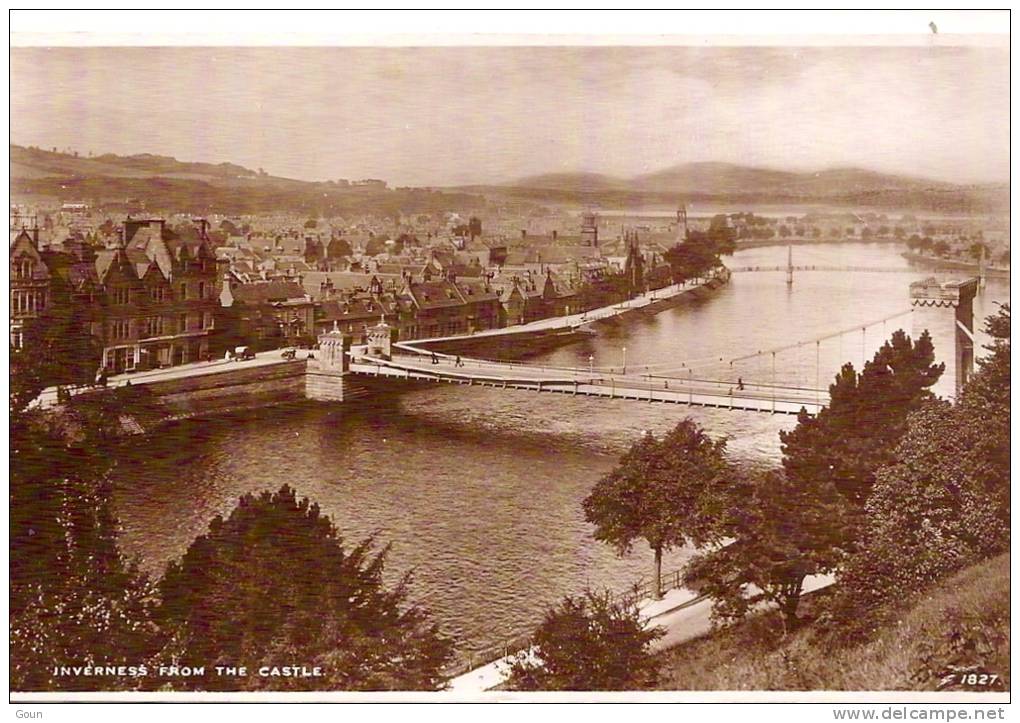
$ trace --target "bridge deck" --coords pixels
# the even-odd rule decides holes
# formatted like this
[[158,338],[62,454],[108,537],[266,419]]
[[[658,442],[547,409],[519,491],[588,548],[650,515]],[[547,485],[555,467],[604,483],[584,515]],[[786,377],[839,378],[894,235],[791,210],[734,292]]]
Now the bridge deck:
[[349,367],[355,374],[398,379],[481,386],[504,389],[517,389],[613,399],[677,404],[769,413],[797,414],[803,408],[813,414],[829,399],[815,390],[751,385],[740,391],[729,383],[708,380],[656,379],[634,375],[607,376],[599,372],[518,365],[464,358],[460,367],[444,356],[437,364],[412,356],[399,356],[386,360],[357,356]]

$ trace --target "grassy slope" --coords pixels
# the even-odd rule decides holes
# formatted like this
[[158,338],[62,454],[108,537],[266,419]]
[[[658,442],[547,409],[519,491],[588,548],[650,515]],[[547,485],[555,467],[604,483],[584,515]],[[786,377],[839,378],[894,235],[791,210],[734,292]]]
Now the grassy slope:
[[908,599],[891,611],[887,622],[872,639],[854,646],[838,647],[821,636],[820,624],[812,619],[821,601],[805,601],[803,613],[810,623],[783,640],[779,620],[772,614],[755,616],[738,625],[705,636],[660,654],[663,665],[658,688],[673,690],[935,690],[939,675],[947,665],[979,665],[988,672],[1000,674],[1008,690],[1010,626],[1008,553],[967,568],[923,594]]

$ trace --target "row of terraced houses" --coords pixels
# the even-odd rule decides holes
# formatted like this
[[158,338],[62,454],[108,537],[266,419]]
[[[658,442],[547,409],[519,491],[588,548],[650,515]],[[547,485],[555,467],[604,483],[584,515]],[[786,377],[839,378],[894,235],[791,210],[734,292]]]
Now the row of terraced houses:
[[637,255],[627,261],[628,273],[617,273],[605,264],[589,263],[571,276],[544,263],[499,276],[461,268],[461,276],[439,263],[397,273],[314,273],[295,279],[252,281],[233,274],[228,260],[216,257],[204,221],[198,220],[195,234],[186,238],[168,231],[162,219],[127,219],[122,225],[118,243],[98,249],[73,236],[57,246],[39,249],[37,232],[27,228],[11,231],[11,344],[22,346],[28,324],[45,324],[55,310],[65,310],[85,339],[90,337],[99,355],[98,366],[112,373],[183,364],[219,356],[241,344],[263,349],[313,342],[319,333],[337,327],[362,344],[368,329],[383,319],[404,339],[459,335],[571,313],[622,300],[640,291],[642,261]]

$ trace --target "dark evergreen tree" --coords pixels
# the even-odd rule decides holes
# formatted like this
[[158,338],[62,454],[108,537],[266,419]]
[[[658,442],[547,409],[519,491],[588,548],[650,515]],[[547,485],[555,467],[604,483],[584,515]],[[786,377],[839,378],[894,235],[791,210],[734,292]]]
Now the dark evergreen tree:
[[866,515],[859,548],[840,575],[840,593],[832,605],[837,618],[854,629],[873,627],[880,619],[872,617],[888,601],[907,592],[923,589],[957,569],[1008,548],[1010,523],[1010,312],[1007,304],[987,320],[986,330],[995,340],[988,348],[991,353],[979,361],[977,374],[966,384],[956,406],[940,400],[930,400],[907,418],[907,429],[890,460],[877,471],[875,485],[866,504]]
[[207,533],[194,541],[180,562],[170,564],[161,584],[160,622],[175,633],[175,643],[163,654],[190,665],[246,665],[253,671],[262,666],[302,664],[322,667],[324,678],[279,678],[275,677],[219,678],[209,675],[189,683],[204,689],[433,690],[445,685],[443,670],[450,660],[453,645],[439,631],[424,609],[408,600],[407,579],[387,589],[382,576],[387,548],[375,553],[371,538],[346,550],[334,524],[306,499],[300,499],[287,485],[274,494],[245,495],[227,518],[215,517]]
[[[147,663],[164,642],[151,617],[154,600],[152,585],[123,557],[116,544],[117,528],[110,501],[108,442],[117,423],[116,411],[124,406],[109,392],[110,401],[90,407],[77,400],[58,413],[12,408],[10,431],[11,460],[9,490],[10,536],[10,579],[11,687],[15,690],[68,690],[131,689],[140,686],[141,679],[128,676],[60,676],[52,672],[58,666],[119,665],[134,666]],[[12,383],[21,372],[20,368],[12,370]]]
[[934,364],[934,350],[927,332],[914,342],[902,331],[896,331],[858,375],[851,364],[845,364],[830,389],[830,403],[814,417],[801,410],[797,425],[791,432],[780,432],[783,454],[783,466],[791,482],[808,486],[821,479],[831,481],[855,511],[860,511],[874,483],[874,470],[890,459],[896,443],[904,432],[907,415],[932,395],[928,390],[941,375],[945,365]]

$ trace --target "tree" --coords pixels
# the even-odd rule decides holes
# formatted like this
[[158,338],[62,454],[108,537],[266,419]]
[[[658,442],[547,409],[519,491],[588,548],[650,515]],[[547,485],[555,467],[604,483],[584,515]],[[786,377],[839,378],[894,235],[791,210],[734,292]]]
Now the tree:
[[797,426],[789,432],[781,431],[784,471],[793,484],[811,485],[820,479],[830,479],[854,510],[861,511],[873,484],[875,470],[889,459],[895,445],[905,429],[907,415],[932,395],[929,390],[943,372],[944,364],[934,365],[934,349],[927,331],[915,342],[899,329],[876,353],[859,375],[850,364],[845,364],[830,388],[830,402],[814,417],[801,410]]
[[657,597],[661,596],[661,573],[662,555],[665,550],[689,544],[699,546],[718,541],[723,532],[720,526],[737,483],[736,476],[725,458],[725,439],[713,440],[690,418],[682,421],[660,441],[648,432],[624,454],[616,468],[598,482],[583,503],[586,520],[595,525],[594,539],[612,544],[620,555],[628,553],[637,539],[644,539],[655,554],[654,584]]
[[[114,390],[96,393],[104,399],[91,406],[77,397],[58,414],[37,409],[11,408],[9,508],[10,518],[10,621],[12,661],[11,688],[18,690],[48,690],[129,689],[138,686],[138,680],[127,677],[95,678],[84,676],[54,676],[55,665],[137,665],[146,663],[164,643],[152,617],[154,602],[152,585],[123,556],[116,545],[117,523],[110,504],[109,445],[125,402]],[[12,383],[25,370],[12,368]]]
[[[24,389],[11,385],[12,404],[26,403],[39,394],[45,387],[60,384],[84,384],[92,381],[101,361],[102,351],[96,340],[87,330],[87,310],[82,304],[60,303],[49,307],[36,319],[30,320],[24,327],[21,348],[11,348],[11,363],[24,369],[25,375],[15,375],[20,382],[26,382],[34,375],[35,385]],[[15,403],[13,396],[32,395],[28,400],[20,399]]]
[[975,259],[979,259],[983,256],[987,257],[990,255],[988,245],[979,241],[971,244],[968,248],[968,254]]
[[718,226],[714,232],[690,231],[684,243],[674,245],[664,253],[665,260],[670,266],[675,281],[684,281],[701,277],[711,270],[721,265],[720,254],[733,253],[734,245],[732,228]]
[[589,591],[584,596],[564,598],[558,606],[548,611],[542,623],[532,637],[530,648],[518,654],[512,662],[508,688],[520,691],[560,690],[571,691],[606,690],[614,691],[646,689],[654,684],[658,665],[649,648],[652,643],[662,635],[661,629],[646,629],[635,607],[615,604],[607,593],[597,594]]
[[854,631],[873,626],[884,602],[906,593],[923,589],[961,567],[1009,548],[1010,522],[1010,307],[1006,304],[986,320],[985,330],[995,341],[986,347],[990,353],[978,361],[978,370],[965,386],[955,406],[940,400],[929,400],[908,418],[907,429],[890,461],[877,471],[875,486],[866,504],[865,529],[861,537],[861,549],[850,558],[840,576],[839,593],[832,604],[834,617]]
[[163,599],[158,616],[166,627],[176,631],[175,659],[197,664],[247,665],[252,670],[262,666],[301,664],[322,667],[324,678],[249,678],[229,679],[209,676],[191,683],[202,688],[276,688],[354,690],[431,690],[444,686],[443,668],[451,659],[452,647],[423,608],[408,601],[408,578],[388,590],[384,584],[383,571],[387,548],[375,553],[371,537],[348,549],[333,523],[306,499],[298,499],[293,489],[285,485],[278,492],[244,496],[228,518],[215,517],[207,533],[194,541],[182,559],[170,565],[159,588]]
[[726,525],[729,542],[691,558],[684,572],[685,585],[713,598],[713,617],[717,620],[737,619],[768,602],[780,608],[786,630],[792,630],[798,622],[797,613],[805,576],[833,572],[845,557],[842,530],[846,505],[830,481],[824,478],[817,478],[806,484],[792,482],[781,472],[774,471],[763,475],[750,483],[740,503],[729,508]]

